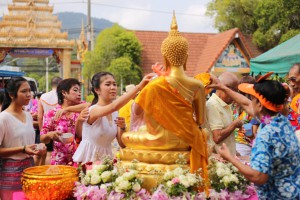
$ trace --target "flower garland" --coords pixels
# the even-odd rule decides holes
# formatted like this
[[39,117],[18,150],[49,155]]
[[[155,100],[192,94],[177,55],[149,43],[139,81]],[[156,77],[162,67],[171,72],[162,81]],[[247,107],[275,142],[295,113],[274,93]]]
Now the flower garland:
[[157,188],[155,188],[152,195],[144,189],[142,187],[142,180],[138,178],[138,171],[134,170],[134,163],[132,169],[123,169],[118,165],[117,161],[106,157],[102,162],[88,163],[79,167],[80,171],[80,182],[76,182],[74,192],[74,197],[78,200],[99,200],[112,199],[117,200],[126,199],[135,200],[179,200],[183,199],[192,200],[208,200],[206,199],[215,200],[219,199],[221,200],[236,199],[243,200],[256,195],[256,194],[253,184],[250,184],[238,171],[231,163],[224,163],[214,158],[210,158],[210,163],[208,167],[210,180],[211,180],[211,188],[208,197],[205,192],[197,193],[197,188],[203,184],[203,180],[201,176],[201,170],[199,170],[195,173],[190,173],[188,168],[181,166],[171,171],[167,171],[163,176],[161,181]]

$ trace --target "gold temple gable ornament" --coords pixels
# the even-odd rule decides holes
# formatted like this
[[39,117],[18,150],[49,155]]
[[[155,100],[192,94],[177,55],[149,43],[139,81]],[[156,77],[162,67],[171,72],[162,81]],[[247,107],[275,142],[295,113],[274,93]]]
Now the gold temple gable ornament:
[[182,36],[178,30],[178,27],[175,14],[175,11],[173,11],[173,16],[169,34],[167,38],[163,41],[161,48],[161,52],[164,57],[165,61],[165,65],[167,69],[168,68],[172,65],[173,66],[178,66],[185,65],[187,59],[188,53],[188,43],[186,39]]

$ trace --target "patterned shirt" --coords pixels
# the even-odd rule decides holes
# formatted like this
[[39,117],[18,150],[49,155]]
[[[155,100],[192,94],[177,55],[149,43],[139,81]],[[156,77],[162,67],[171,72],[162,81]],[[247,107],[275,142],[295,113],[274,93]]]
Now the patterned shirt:
[[[54,117],[58,109],[62,109],[60,105],[58,105],[54,110],[50,110],[44,117],[43,129],[42,129],[40,134],[42,135],[52,131],[56,131],[62,133],[72,133],[75,137],[75,122],[79,115],[79,113],[68,113],[61,116],[58,120],[54,120]],[[50,161],[51,165],[66,165],[70,163],[71,162],[73,162],[72,157],[76,150],[77,145],[76,147],[75,139],[72,143],[66,144],[65,144],[61,142],[54,141],[54,145],[53,150]]]
[[270,124],[265,125],[258,133],[251,153],[251,167],[258,171],[269,175],[269,179],[265,184],[257,186],[257,191],[260,199],[300,199],[300,146],[298,141],[287,118],[279,114],[279,115],[273,118]]

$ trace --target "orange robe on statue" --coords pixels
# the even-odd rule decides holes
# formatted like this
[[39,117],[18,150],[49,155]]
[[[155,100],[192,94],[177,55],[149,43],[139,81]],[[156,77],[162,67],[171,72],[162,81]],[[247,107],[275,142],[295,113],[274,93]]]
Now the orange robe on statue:
[[187,101],[184,97],[179,94],[176,89],[171,86],[165,79],[165,77],[159,77],[148,84],[141,92],[136,99],[135,102],[142,107],[146,115],[150,115],[154,120],[164,128],[170,131],[180,139],[186,143],[191,147],[190,160],[190,164],[191,172],[194,172],[200,168],[202,169],[202,176],[208,184],[208,171],[207,173],[208,158],[206,136],[203,130],[199,128],[193,117],[193,107],[191,103]]

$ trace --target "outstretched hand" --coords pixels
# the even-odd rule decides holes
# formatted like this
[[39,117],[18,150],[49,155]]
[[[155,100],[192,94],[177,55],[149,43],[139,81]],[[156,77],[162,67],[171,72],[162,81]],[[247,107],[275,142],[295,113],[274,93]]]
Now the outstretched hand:
[[233,157],[230,153],[230,152],[226,144],[224,142],[220,148],[218,148],[218,152],[221,156],[222,158],[228,161],[230,161]]
[[138,85],[139,88],[141,89],[145,87],[152,79],[154,77],[158,75],[155,73],[149,73],[151,74],[147,74],[147,75],[143,77],[143,79]]
[[215,89],[219,89],[223,86],[218,78],[219,77],[214,76],[216,75],[210,74],[210,80],[211,78],[210,84],[206,86],[207,89],[211,89],[211,88]]

